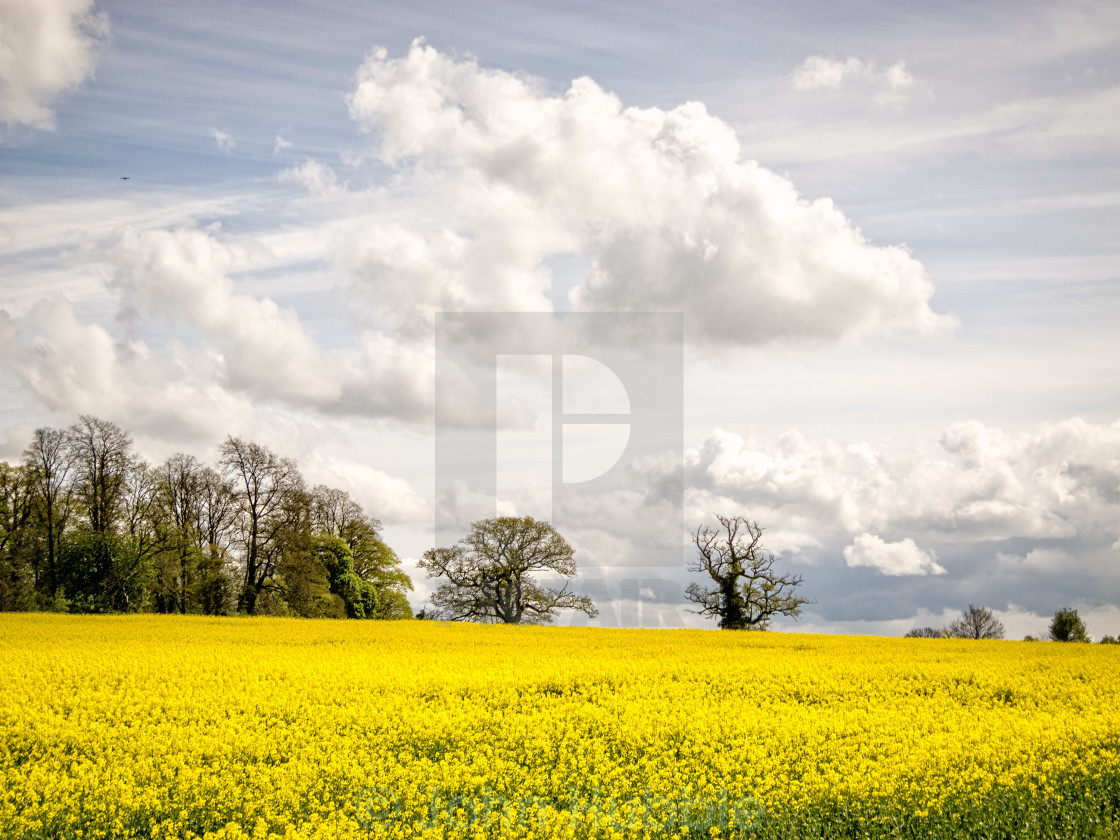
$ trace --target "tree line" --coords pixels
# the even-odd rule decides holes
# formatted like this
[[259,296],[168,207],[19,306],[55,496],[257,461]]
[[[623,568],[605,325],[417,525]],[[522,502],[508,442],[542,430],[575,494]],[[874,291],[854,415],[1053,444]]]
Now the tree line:
[[[46,609],[79,612],[161,612],[395,619],[413,617],[406,595],[413,587],[394,552],[380,538],[380,524],[344,492],[321,484],[309,489],[294,462],[256,443],[231,436],[223,443],[213,467],[179,452],[153,468],[132,452],[132,436],[115,424],[85,414],[69,429],[37,428],[20,464],[0,463],[0,611]],[[527,517],[501,517],[473,522],[469,534],[452,547],[429,549],[418,564],[432,578],[443,578],[418,618],[517,624],[549,623],[562,610],[576,610],[594,618],[599,612],[590,597],[537,581],[539,573],[569,579],[577,575],[573,548],[550,523]],[[803,578],[777,571],[775,555],[761,545],[763,528],[745,517],[717,515],[717,528],[701,525],[692,536],[698,555],[687,568],[708,578],[707,585],[691,584],[684,595],[699,608],[692,612],[717,619],[720,629],[767,630],[775,616],[797,617],[809,601],[797,594]],[[989,608],[972,605],[945,628],[915,627],[906,637],[1004,639],[1004,627]],[[1049,638],[1056,641],[1092,641],[1075,609],[1062,608],[1050,623]],[[1100,642],[1119,643],[1107,635]]]
[[155,467],[134,453],[132,435],[114,423],[84,414],[69,428],[36,428],[20,464],[0,462],[0,610],[59,610],[75,612],[137,612],[268,615],[394,619],[413,617],[406,595],[413,587],[394,552],[382,541],[380,524],[345,492],[322,485],[309,487],[294,462],[253,441],[230,436],[221,445],[217,462],[209,466],[190,455],[177,452]]
[[[925,627],[914,628],[904,635],[909,638],[929,638],[992,639],[1001,640],[1005,638],[1005,628],[990,608],[970,604],[968,609],[943,628]],[[1092,639],[1076,609],[1065,607],[1056,611],[1049,625],[1046,638],[1051,641],[1091,643]],[[1120,640],[1113,636],[1106,635],[1099,640],[1104,644],[1120,644]],[[1039,641],[1037,637],[1028,634],[1023,641]]]

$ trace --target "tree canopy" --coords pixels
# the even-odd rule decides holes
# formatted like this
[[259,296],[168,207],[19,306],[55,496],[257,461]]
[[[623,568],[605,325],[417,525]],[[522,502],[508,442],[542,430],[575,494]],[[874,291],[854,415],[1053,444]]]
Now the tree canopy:
[[1057,610],[1049,626],[1049,637],[1052,641],[1065,642],[1091,642],[1086,628],[1076,609],[1067,607]]
[[345,492],[322,485],[309,489],[294,462],[255,442],[230,436],[221,446],[217,464],[212,467],[185,453],[175,453],[154,467],[135,454],[130,433],[113,423],[85,414],[68,429],[37,428],[20,464],[0,463],[0,610],[61,609],[85,612],[261,613],[364,618],[411,618],[406,593],[413,588],[396,555],[381,539],[379,523]]
[[533,576],[542,573],[569,579],[577,574],[572,547],[549,523],[528,517],[501,517],[473,522],[469,534],[452,547],[427,550],[419,564],[431,578],[445,579],[430,599],[437,618],[513,624],[537,624],[551,622],[560,610],[573,609],[595,618],[597,609],[589,597],[572,593],[566,580],[560,587],[546,586]]

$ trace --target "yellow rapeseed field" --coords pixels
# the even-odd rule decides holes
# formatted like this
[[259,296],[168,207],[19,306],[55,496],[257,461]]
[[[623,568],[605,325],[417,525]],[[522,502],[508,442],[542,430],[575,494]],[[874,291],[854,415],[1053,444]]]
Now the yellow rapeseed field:
[[827,636],[794,634],[480,626],[422,622],[375,622],[144,616],[92,617],[0,614],[0,838],[75,837],[511,838],[744,836],[981,837],[1113,836],[1120,807],[1120,648],[1111,646]]

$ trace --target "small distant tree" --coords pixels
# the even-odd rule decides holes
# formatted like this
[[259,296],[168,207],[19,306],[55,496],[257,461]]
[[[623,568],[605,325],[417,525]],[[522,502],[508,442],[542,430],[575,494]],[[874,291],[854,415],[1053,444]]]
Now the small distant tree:
[[1003,639],[1005,635],[1004,625],[994,615],[991,609],[970,604],[967,610],[963,611],[961,616],[950,623],[947,629],[947,635],[952,638],[973,639]]
[[1023,641],[1028,642],[1036,642],[1040,640],[1033,635],[1027,634],[1029,635],[1024,636]]
[[947,630],[927,626],[913,629],[906,633],[904,637],[909,638],[944,638],[947,634]]
[[1051,640],[1061,642],[1090,642],[1091,640],[1086,630],[1084,623],[1078,614],[1077,610],[1068,607],[1057,610],[1049,627],[1049,636]]
[[1104,635],[1099,641],[1099,643],[1104,644],[1114,644],[1112,645],[1120,644],[1120,638],[1110,635]]
[[589,597],[571,592],[566,581],[561,588],[543,586],[532,577],[537,573],[549,573],[571,578],[577,573],[572,547],[549,523],[526,517],[501,517],[473,522],[470,534],[453,547],[429,549],[418,565],[428,571],[428,576],[447,579],[431,596],[431,610],[424,610],[424,615],[449,619],[513,624],[550,622],[560,609],[574,609],[594,618],[599,612]]
[[762,527],[742,516],[728,517],[717,515],[720,526],[717,530],[702,525],[693,536],[700,556],[689,565],[689,571],[706,573],[713,583],[705,588],[693,582],[687,589],[686,597],[701,607],[693,613],[718,617],[720,629],[741,630],[767,630],[774,615],[799,616],[801,606],[811,602],[794,594],[803,579],[798,575],[784,575],[775,570],[776,557],[761,545]]

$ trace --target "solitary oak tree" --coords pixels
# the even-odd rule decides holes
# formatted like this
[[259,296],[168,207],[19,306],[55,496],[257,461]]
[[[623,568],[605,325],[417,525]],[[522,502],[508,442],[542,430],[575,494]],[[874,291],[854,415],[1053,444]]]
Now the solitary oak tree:
[[599,612],[588,596],[573,594],[566,580],[561,588],[546,586],[533,579],[535,573],[549,573],[570,579],[577,573],[572,547],[549,523],[526,517],[500,517],[473,522],[469,535],[450,548],[437,548],[427,551],[418,565],[427,570],[430,578],[446,578],[430,599],[436,617],[459,620],[514,624],[537,624],[550,622],[561,609],[575,609],[595,618]]
[[794,594],[803,579],[798,575],[793,576],[780,574],[774,569],[776,557],[761,545],[762,527],[742,516],[728,517],[717,515],[720,526],[717,530],[702,525],[693,537],[700,556],[689,565],[689,571],[706,573],[714,583],[704,588],[694,582],[687,588],[686,597],[701,607],[694,613],[718,617],[720,629],[743,630],[766,630],[774,615],[799,616],[801,606],[811,602]]

